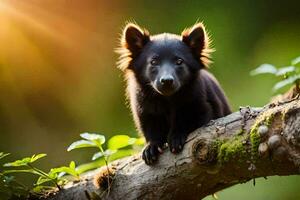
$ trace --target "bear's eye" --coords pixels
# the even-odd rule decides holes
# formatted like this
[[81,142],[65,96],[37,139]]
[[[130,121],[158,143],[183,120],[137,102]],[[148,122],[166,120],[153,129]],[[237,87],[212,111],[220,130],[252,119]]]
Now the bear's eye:
[[158,65],[158,60],[154,58],[150,61],[151,66],[152,65]]
[[176,65],[181,65],[183,63],[183,59],[179,58],[177,59],[176,60]]

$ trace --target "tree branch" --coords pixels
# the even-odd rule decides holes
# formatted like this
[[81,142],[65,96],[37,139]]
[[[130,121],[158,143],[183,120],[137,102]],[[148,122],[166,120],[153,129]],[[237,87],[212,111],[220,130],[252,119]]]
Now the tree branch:
[[[80,182],[67,184],[63,190],[54,193],[46,198],[51,199],[135,199],[199,199],[236,184],[246,182],[254,178],[276,175],[288,175],[299,174],[300,160],[300,100],[297,98],[284,103],[271,104],[261,108],[242,107],[240,111],[211,122],[206,126],[198,129],[190,134],[184,148],[183,152],[177,155],[172,154],[167,150],[159,157],[159,162],[152,166],[145,165],[139,155],[119,160],[110,165],[111,176],[106,173],[106,167],[89,173]],[[94,181],[99,187],[95,186]],[[106,180],[110,177],[110,181]]]

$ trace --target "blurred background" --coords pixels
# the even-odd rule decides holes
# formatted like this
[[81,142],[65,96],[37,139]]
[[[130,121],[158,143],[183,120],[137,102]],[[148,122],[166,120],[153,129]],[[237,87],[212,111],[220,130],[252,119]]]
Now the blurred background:
[[[276,80],[266,76],[251,77],[248,72],[263,63],[271,63],[277,66],[289,65],[290,60],[300,55],[300,4],[298,0],[284,1],[259,0],[223,1],[210,0],[196,1],[163,1],[143,0],[135,1],[125,0],[115,1],[91,0],[0,0],[0,151],[12,153],[10,159],[19,158],[37,153],[47,153],[49,157],[39,162],[45,169],[66,164],[71,160],[81,163],[89,161],[91,154],[87,152],[66,152],[68,145],[79,138],[79,133],[87,131],[100,133],[110,137],[117,134],[137,135],[129,110],[125,105],[124,90],[124,83],[121,72],[116,68],[117,55],[113,52],[117,46],[121,30],[127,20],[133,20],[150,30],[152,34],[163,32],[181,33],[184,28],[192,25],[198,20],[204,22],[211,35],[216,52],[212,54],[214,62],[211,69],[225,90],[234,111],[241,106],[262,106],[267,103],[272,95],[271,89]],[[290,177],[271,177],[267,180],[258,179],[255,188],[251,182],[235,186],[217,194],[221,200],[238,198],[249,199],[300,199],[299,184],[300,178],[296,176]]]

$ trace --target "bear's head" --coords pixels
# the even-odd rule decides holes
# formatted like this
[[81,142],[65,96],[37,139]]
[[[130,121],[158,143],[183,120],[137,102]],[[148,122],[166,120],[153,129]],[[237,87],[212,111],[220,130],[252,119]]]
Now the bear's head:
[[207,67],[210,62],[210,52],[213,50],[209,48],[209,38],[202,23],[197,23],[192,27],[184,30],[180,36],[174,34],[166,33],[150,36],[149,32],[135,24],[129,22],[124,29],[121,39],[121,46],[117,51],[120,55],[119,64],[119,68],[125,71],[129,71],[133,72],[137,81],[143,86],[150,86],[158,93],[164,96],[170,96],[179,90],[186,84],[194,79],[197,75],[199,70]]

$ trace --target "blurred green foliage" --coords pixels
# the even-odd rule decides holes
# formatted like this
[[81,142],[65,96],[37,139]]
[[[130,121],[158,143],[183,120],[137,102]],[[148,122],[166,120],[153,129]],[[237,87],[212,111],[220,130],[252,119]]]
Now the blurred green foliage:
[[277,68],[274,66],[270,64],[263,64],[249,73],[252,75],[267,74],[271,74],[279,78],[279,81],[274,85],[273,90],[275,92],[280,91],[280,90],[284,92],[284,90],[282,89],[290,88],[293,86],[299,90],[300,70],[300,57],[297,57],[291,61],[290,65],[283,67]]
[[[86,151],[66,153],[65,147],[72,142],[79,132],[105,132],[107,137],[119,134],[137,135],[129,109],[125,106],[124,83],[121,73],[115,66],[117,57],[113,51],[118,45],[118,38],[125,21],[134,20],[154,34],[162,32],[180,33],[185,27],[192,25],[198,20],[204,22],[213,40],[213,47],[217,50],[213,55],[213,62],[211,69],[225,90],[234,111],[244,105],[261,106],[268,102],[272,94],[271,89],[276,80],[269,76],[264,78],[248,76],[250,71],[263,63],[273,63],[277,66],[283,66],[291,60],[299,55],[300,40],[299,11],[300,2],[296,0],[286,2],[266,0],[237,0],[219,1],[214,0],[162,1],[144,0],[138,1],[124,0],[120,1],[88,0],[84,1],[76,0],[69,1],[53,0],[29,0],[25,1],[13,0],[2,0],[0,4],[0,120],[0,151],[11,152],[14,159],[38,152],[47,152],[49,159],[40,161],[43,169],[53,166],[60,166],[71,160],[81,163],[88,162],[90,153],[96,153],[92,148]],[[297,187],[298,177],[275,177],[268,180],[258,180],[254,188],[251,183],[235,186],[218,194],[221,199],[241,198],[245,199],[298,199],[300,194]]]

